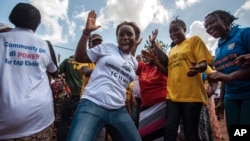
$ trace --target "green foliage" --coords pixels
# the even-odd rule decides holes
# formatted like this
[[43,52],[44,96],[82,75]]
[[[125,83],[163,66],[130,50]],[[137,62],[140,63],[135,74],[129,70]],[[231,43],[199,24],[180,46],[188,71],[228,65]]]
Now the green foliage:
[[[170,50],[171,48],[169,44],[166,44],[162,41],[160,41],[156,40],[156,43],[162,47],[163,52],[165,52],[167,54]],[[150,41],[146,40],[146,45],[145,43],[144,48],[145,50],[149,48],[151,45]]]

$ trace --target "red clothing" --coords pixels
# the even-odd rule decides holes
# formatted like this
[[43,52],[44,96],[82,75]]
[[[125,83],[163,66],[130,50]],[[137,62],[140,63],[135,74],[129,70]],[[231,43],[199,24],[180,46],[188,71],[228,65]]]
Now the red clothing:
[[141,96],[142,106],[150,106],[155,104],[166,100],[167,91],[166,89],[167,81],[167,77],[163,74],[161,72],[154,64],[150,64],[143,62],[138,62],[138,68],[136,72],[139,77],[139,81]]

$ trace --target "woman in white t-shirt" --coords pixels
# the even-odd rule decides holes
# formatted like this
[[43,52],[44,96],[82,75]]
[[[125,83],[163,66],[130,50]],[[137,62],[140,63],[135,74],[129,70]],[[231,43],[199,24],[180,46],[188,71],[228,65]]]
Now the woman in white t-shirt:
[[116,33],[118,45],[115,45],[110,43],[97,45],[95,48],[87,49],[87,43],[88,37],[92,31],[94,31],[100,27],[95,24],[96,20],[96,15],[95,11],[90,11],[88,15],[87,22],[84,30],[77,47],[75,55],[75,61],[83,63],[88,63],[92,62],[97,64],[91,75],[74,116],[70,129],[68,141],[80,141],[84,140],[88,141],[95,140],[101,128],[105,127],[112,138],[112,140],[127,141],[139,141],[141,140],[136,127],[133,121],[129,115],[125,107],[126,94],[126,90],[130,82],[134,81],[135,75],[135,71],[138,65],[136,60],[132,55],[140,37],[140,30],[134,22],[123,22],[117,26]]
[[3,62],[0,66],[0,140],[8,141],[19,140],[52,140],[54,133],[53,127],[54,119],[54,113],[52,93],[49,84],[47,73],[55,75],[57,71],[57,69],[50,56],[50,51],[48,45],[45,41],[34,34],[41,21],[41,16],[39,10],[35,7],[27,3],[18,3],[12,10],[8,19],[16,26],[11,31],[0,33],[0,62]]

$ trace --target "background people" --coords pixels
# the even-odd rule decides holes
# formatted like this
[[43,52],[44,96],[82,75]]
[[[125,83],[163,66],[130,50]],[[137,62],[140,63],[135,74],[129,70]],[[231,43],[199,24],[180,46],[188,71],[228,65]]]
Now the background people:
[[[159,139],[163,140],[164,127],[165,121],[166,100],[167,91],[166,87],[167,83],[167,78],[158,67],[163,67],[163,66],[159,61],[157,58],[148,58],[144,57],[146,61],[144,62],[142,61],[138,62],[138,68],[136,72],[139,78],[139,82],[141,95],[141,105],[139,125],[139,132],[142,138],[142,140],[147,141],[151,141],[156,139],[160,140]],[[154,52],[154,48],[150,47],[147,52]],[[154,56],[153,54],[150,56]]]
[[68,58],[67,58],[61,63],[59,67],[60,71],[61,74],[65,76],[65,80],[68,85],[69,85],[71,92],[71,99],[66,101],[61,104],[61,108],[58,112],[60,113],[59,123],[57,133],[57,140],[60,141],[66,141],[69,127],[71,122],[72,117],[79,102],[80,98],[80,93],[81,87],[83,83],[82,76],[81,72],[74,66],[76,65],[74,62],[74,57],[73,55]]

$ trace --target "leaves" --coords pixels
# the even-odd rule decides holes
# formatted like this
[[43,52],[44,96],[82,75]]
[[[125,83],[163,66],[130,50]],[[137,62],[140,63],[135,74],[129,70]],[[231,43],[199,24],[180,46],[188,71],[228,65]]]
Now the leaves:
[[[170,52],[171,46],[168,44],[166,44],[162,41],[160,41],[156,40],[156,42],[162,49],[164,53],[168,54],[169,50]],[[145,51],[146,50],[150,48],[151,47],[151,43],[147,40],[146,39],[146,44],[144,46]]]

